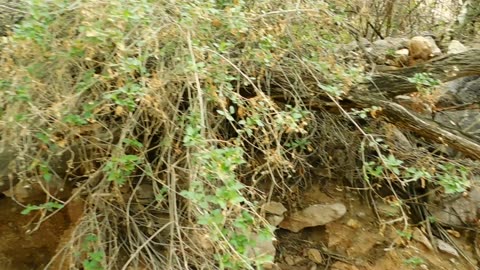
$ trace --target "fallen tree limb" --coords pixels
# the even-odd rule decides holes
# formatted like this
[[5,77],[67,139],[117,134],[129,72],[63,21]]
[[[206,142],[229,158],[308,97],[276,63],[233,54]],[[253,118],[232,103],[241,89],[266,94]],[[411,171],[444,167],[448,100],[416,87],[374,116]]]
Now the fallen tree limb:
[[[341,106],[347,104],[347,107],[367,108],[373,106],[382,107],[381,115],[385,116],[387,121],[395,125],[400,128],[407,129],[429,140],[446,145],[458,151],[475,160],[480,160],[480,143],[473,138],[455,129],[443,126],[437,123],[432,120],[421,118],[417,116],[404,107],[394,102],[376,98],[366,95],[357,94],[341,101]],[[304,103],[309,104],[309,108],[315,110],[327,110],[332,112],[338,106],[317,98],[310,99],[305,99]]]
[[473,159],[480,160],[480,144],[474,140],[454,129],[442,126],[431,120],[421,118],[415,115],[399,104],[393,102],[365,97],[356,97],[352,100],[358,104],[365,106],[365,107],[378,106],[382,108],[382,114],[388,119],[386,120],[401,128],[404,128],[412,131],[423,137],[439,143],[447,145]]
[[444,82],[467,76],[476,75],[480,75],[480,50],[476,49],[472,49],[463,53],[449,55],[415,66],[391,71],[374,75],[368,85],[369,90],[373,92],[379,92],[384,96],[388,98],[417,91],[416,84],[409,82],[407,78],[411,78],[418,73],[430,73],[432,77],[441,81]]

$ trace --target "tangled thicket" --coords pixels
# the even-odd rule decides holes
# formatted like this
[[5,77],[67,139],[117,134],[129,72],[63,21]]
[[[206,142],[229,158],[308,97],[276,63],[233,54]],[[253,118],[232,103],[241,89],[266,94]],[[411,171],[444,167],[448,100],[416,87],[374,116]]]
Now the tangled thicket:
[[51,263],[65,263],[73,267],[86,266],[112,269],[149,264],[161,269],[212,268],[220,267],[235,268],[250,267],[271,260],[251,248],[263,237],[271,237],[271,231],[259,214],[259,205],[273,194],[290,189],[288,183],[304,182],[311,168],[309,157],[314,154],[329,162],[325,147],[332,147],[331,141],[348,144],[348,139],[340,140],[332,134],[346,132],[326,124],[329,116],[321,119],[310,112],[304,99],[326,91],[333,96],[347,90],[360,76],[359,70],[345,68],[335,57],[335,44],[350,39],[347,33],[340,29],[343,18],[340,13],[334,14],[326,3],[287,1],[84,1],[71,3],[59,1],[29,1],[26,18],[2,44],[1,68],[2,142],[16,153],[16,175],[23,181],[35,182],[47,190],[62,185],[72,188],[72,195],[64,199],[50,192],[46,202],[32,209],[41,211],[39,223],[80,197],[85,203],[85,210],[65,246]]
[[[272,260],[254,248],[263,239],[272,237],[271,229],[262,218],[260,205],[273,197],[282,197],[294,185],[308,185],[313,166],[322,166],[324,174],[353,181],[361,178],[356,154],[360,149],[362,137],[349,119],[328,112],[310,101],[317,100],[333,103],[364,77],[361,65],[345,65],[338,53],[338,44],[352,41],[352,27],[345,23],[351,14],[347,3],[308,1],[227,1],[163,1],[133,0],[35,1],[26,1],[27,16],[1,44],[0,88],[2,144],[15,154],[15,173],[18,179],[39,185],[49,195],[43,203],[27,207],[28,211],[39,210],[38,225],[65,207],[79,200],[84,201],[84,211],[51,264],[68,266],[73,269],[141,269],[142,264],[158,269],[248,269]],[[70,192],[67,196],[56,195],[59,187]]]

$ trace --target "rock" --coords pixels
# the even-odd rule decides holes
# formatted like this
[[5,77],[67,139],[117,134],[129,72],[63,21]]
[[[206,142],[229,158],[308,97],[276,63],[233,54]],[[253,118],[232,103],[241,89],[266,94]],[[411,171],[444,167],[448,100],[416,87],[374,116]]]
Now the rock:
[[456,249],[449,244],[442,240],[438,239],[437,240],[437,246],[439,250],[445,253],[452,255],[456,257],[459,257],[459,254]]
[[396,38],[388,37],[382,40],[377,40],[373,42],[371,47],[367,51],[373,59],[375,63],[381,65],[387,63],[387,56],[392,56],[392,52],[398,51],[407,47],[408,39],[402,38]]
[[[355,51],[361,49],[359,48],[359,44],[357,41],[353,41],[348,44],[341,46],[341,52],[350,52]],[[359,39],[360,44],[366,48],[368,48],[372,46],[372,43],[363,37]]]
[[477,138],[480,139],[480,121],[477,120],[480,118],[480,109],[473,109],[461,110],[457,110],[449,111],[447,110],[436,113],[434,117],[434,121],[443,125],[449,127],[453,128]]
[[429,240],[423,233],[419,228],[414,228],[412,236],[413,239],[418,242],[422,244],[430,250],[433,250],[433,247]]
[[348,226],[354,229],[357,229],[361,227],[361,225],[359,221],[354,219],[349,219],[347,222],[347,226]]
[[281,216],[287,211],[283,204],[279,203],[280,202],[270,201],[272,202],[268,202],[262,205],[262,209],[267,213],[276,215]]
[[431,36],[425,36],[425,37],[429,44],[432,49],[432,52],[431,57],[434,57],[439,56],[443,53],[437,45],[433,37]]
[[293,258],[293,256],[288,255],[284,257],[284,260],[287,265],[292,266],[296,263],[295,262]]
[[265,263],[264,265],[263,263],[263,268],[267,270],[281,270],[281,268],[278,264],[274,263]]
[[395,51],[395,55],[400,56],[408,56],[409,54],[409,50],[407,49],[402,49]]
[[403,132],[394,125],[392,124],[385,124],[384,129],[386,138],[386,142],[391,149],[400,149],[403,151],[410,151],[414,148],[410,142]]
[[437,102],[436,106],[445,107],[467,104],[480,101],[480,75],[474,75],[457,79],[443,84],[440,88],[443,94]]
[[409,57],[409,50],[407,49],[399,49],[401,50],[397,50],[390,56],[391,55],[386,55],[386,57],[388,60],[386,62],[387,65],[399,67],[404,67],[408,65]]
[[470,189],[466,196],[461,196],[456,199],[452,200],[445,200],[441,206],[428,205],[429,210],[434,218],[439,222],[444,225],[451,226],[464,226],[464,224],[470,224],[474,223],[477,219],[477,213],[479,209],[480,203],[480,187],[473,185]]
[[323,262],[323,258],[319,250],[315,249],[308,249],[307,253],[308,259],[317,264],[321,264]]
[[436,44],[432,37],[428,36],[416,36],[410,39],[408,47],[410,55],[409,56],[409,60],[411,65],[417,63],[415,62],[427,61],[436,56],[441,55],[441,51]]
[[382,218],[389,219],[393,217],[397,217],[401,215],[401,211],[400,207],[395,205],[380,201],[379,203],[378,201],[376,206],[378,211],[378,212]]
[[356,215],[357,217],[362,219],[367,217],[367,216],[366,212],[362,211],[360,211],[356,213]]
[[266,238],[262,236],[258,235],[253,235],[252,239],[256,240],[255,241],[255,247],[250,248],[247,253],[249,257],[253,258],[263,256],[268,256],[275,257],[276,250],[274,244],[275,238],[273,237]]
[[447,230],[448,233],[456,238],[460,238],[461,237],[461,233],[455,230]]
[[462,43],[457,40],[452,40],[448,46],[447,53],[450,54],[456,54],[464,52],[468,50]]
[[284,220],[284,216],[273,215],[268,213],[266,218],[270,225],[276,227]]
[[262,205],[261,209],[266,212],[266,218],[269,223],[270,224],[275,227],[279,225],[284,219],[283,213],[284,214],[287,210],[284,206],[284,205],[278,202],[272,201],[266,203]]
[[408,46],[408,39],[404,38],[385,37],[387,38],[383,39],[377,40],[372,43],[372,47],[374,47],[374,49],[378,51],[383,50],[387,51],[388,50],[393,50],[395,51],[400,49],[405,48]]
[[295,213],[288,217],[279,224],[281,228],[289,230],[293,232],[298,232],[304,228],[308,227],[312,227],[324,225],[328,223],[336,220],[342,217],[346,212],[346,208],[344,204],[340,203],[335,203],[331,204],[318,204],[307,207],[307,208]]

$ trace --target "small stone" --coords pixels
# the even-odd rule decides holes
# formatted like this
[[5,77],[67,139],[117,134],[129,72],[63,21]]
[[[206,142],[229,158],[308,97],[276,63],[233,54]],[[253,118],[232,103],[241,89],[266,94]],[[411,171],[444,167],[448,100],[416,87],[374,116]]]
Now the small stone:
[[399,216],[401,213],[400,207],[390,204],[384,202],[380,202],[378,203],[377,204],[377,208],[380,215],[385,218],[390,218]]
[[290,266],[296,265],[295,264],[295,262],[293,257],[289,255],[287,255],[286,257],[285,255],[284,261],[285,259],[285,263],[286,263]]
[[252,258],[268,255],[274,257],[276,252],[276,250],[274,244],[275,238],[268,238],[260,237],[259,235],[255,235],[252,237],[255,241],[256,245],[248,250],[248,256]]
[[357,217],[361,218],[365,218],[367,215],[365,212],[361,211],[356,213]]
[[284,229],[289,230],[293,232],[298,232],[304,228],[309,227],[321,226],[336,220],[342,217],[346,212],[346,206],[341,203],[334,203],[332,204],[318,204],[310,206],[300,211],[293,214],[282,221],[279,226]]
[[442,240],[438,239],[437,240],[437,245],[439,250],[445,253],[452,255],[456,257],[459,257],[459,255],[456,249],[449,244]]
[[350,228],[356,229],[360,228],[360,224],[358,220],[353,219],[349,219],[347,222],[347,226],[352,227]]
[[447,54],[456,54],[464,52],[468,50],[462,43],[457,40],[452,40],[448,46],[447,52],[449,53]]
[[273,214],[275,215],[282,216],[287,210],[284,206],[284,205],[278,202],[272,201],[270,202],[268,202],[262,205],[262,209],[267,213]]
[[317,264],[312,262],[312,263],[309,264],[308,269],[309,270],[317,270],[318,269]]
[[266,218],[270,225],[276,227],[284,220],[284,216],[274,215],[268,215],[268,213]]
[[402,56],[408,56],[409,54],[409,50],[407,49],[402,49],[395,51],[395,55]]
[[412,235],[412,238],[418,242],[422,244],[430,250],[433,250],[433,246],[432,245],[428,239],[419,228],[414,228]]
[[315,249],[308,249],[307,253],[308,259],[317,264],[321,264],[323,261],[322,255],[321,254],[319,250]]
[[265,263],[262,265],[263,269],[268,270],[275,270],[279,269],[278,265],[274,264],[276,263],[268,262],[270,263]]
[[453,230],[447,230],[448,233],[453,236],[457,238],[460,238],[461,235],[460,232]]

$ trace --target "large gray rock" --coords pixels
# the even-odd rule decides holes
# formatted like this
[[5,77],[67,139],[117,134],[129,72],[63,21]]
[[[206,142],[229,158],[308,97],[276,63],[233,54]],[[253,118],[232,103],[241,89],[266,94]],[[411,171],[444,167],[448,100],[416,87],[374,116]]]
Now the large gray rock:
[[372,43],[371,47],[366,50],[370,55],[376,64],[382,65],[388,62],[386,60],[392,60],[392,58],[395,58],[395,52],[398,52],[399,50],[408,48],[408,38],[398,38],[388,37],[382,40],[377,40]]
[[452,128],[460,131],[480,141],[480,109],[473,109],[469,110],[447,111],[442,111],[435,114],[434,121],[444,126]]
[[444,225],[449,226],[460,227],[466,224],[474,224],[477,219],[477,214],[480,209],[480,187],[474,185],[467,193],[466,195],[451,199],[442,201],[437,205],[432,204],[428,206],[429,210],[436,221]]
[[[462,78],[444,84],[441,89],[443,93],[437,102],[436,107],[440,108],[457,107],[455,106],[474,104],[480,102],[480,76],[476,75]],[[476,108],[463,108],[465,109],[446,110],[436,113],[433,120],[438,123],[444,126],[456,129],[465,133],[480,141],[480,109]]]
[[440,98],[439,103],[446,102],[444,101],[450,102],[449,106],[459,105],[476,102],[480,101],[480,76],[477,75],[460,78],[446,83],[442,87],[442,91],[444,92],[443,96]]

